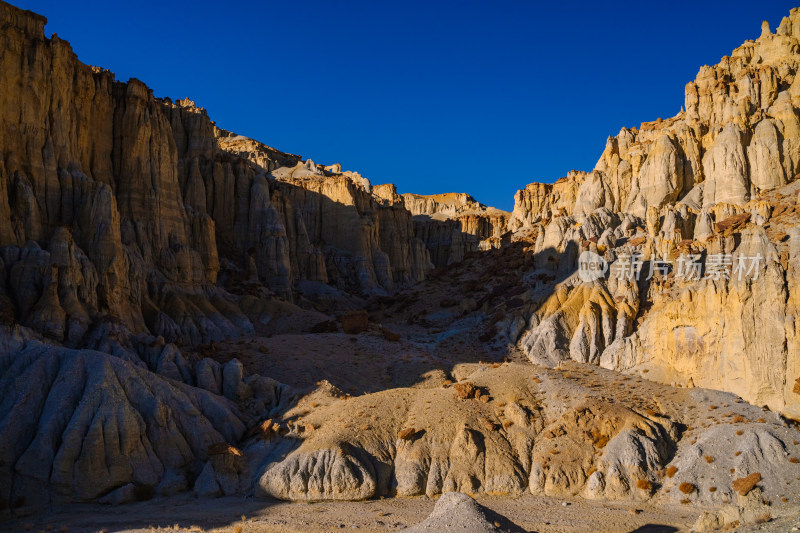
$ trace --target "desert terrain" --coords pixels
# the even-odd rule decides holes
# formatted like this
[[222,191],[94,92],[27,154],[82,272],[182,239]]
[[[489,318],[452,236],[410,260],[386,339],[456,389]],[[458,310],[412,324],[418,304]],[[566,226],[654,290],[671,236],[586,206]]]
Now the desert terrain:
[[800,526],[800,9],[793,9],[773,32],[769,26],[687,83],[681,112],[610,136],[593,171],[573,171],[553,183],[532,183],[517,190],[513,213],[482,205],[466,193],[405,194],[333,163],[324,165],[219,128],[195,102],[158,97],[140,80],[119,81],[106,69],[82,64],[64,39],[44,36],[45,17],[0,3],[0,531],[138,532],[161,531],[255,532],[390,531],[551,532],[796,531]]

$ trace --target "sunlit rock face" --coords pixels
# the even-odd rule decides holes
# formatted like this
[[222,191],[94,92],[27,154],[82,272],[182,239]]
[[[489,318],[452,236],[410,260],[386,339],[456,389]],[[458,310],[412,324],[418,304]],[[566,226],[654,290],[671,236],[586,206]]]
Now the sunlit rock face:
[[2,3],[0,13],[4,29],[0,42],[0,191],[0,246],[3,270],[10,279],[25,280],[4,291],[17,319],[55,340],[77,342],[100,318],[122,322],[132,332],[147,332],[173,340],[199,343],[253,331],[226,290],[242,280],[258,282],[275,294],[291,299],[293,284],[303,280],[325,282],[358,294],[380,293],[408,286],[422,279],[431,267],[428,250],[414,235],[411,215],[398,195],[388,201],[373,194],[368,180],[337,166],[324,167],[220,129],[192,101],[155,98],[149,88],[137,80],[117,82],[111,72],[79,63],[68,43],[56,37],[44,38],[44,18]]
[[[744,43],[714,66],[702,66],[695,80],[687,84],[684,108],[673,118],[644,123],[638,128],[625,129],[608,140],[595,169],[591,173],[574,172],[552,185],[531,184],[517,193],[510,228],[541,234],[539,249],[551,248],[563,253],[570,247],[598,252],[612,263],[627,253],[640,253],[647,267],[656,259],[676,260],[683,254],[761,256],[757,280],[702,279],[690,282],[672,276],[634,283],[609,279],[596,281],[591,289],[569,280],[526,319],[529,325],[518,341],[533,361],[553,364],[564,357],[625,371],[648,371],[647,377],[670,383],[718,388],[735,392],[749,400],[800,417],[800,365],[797,335],[797,264],[798,244],[796,200],[800,137],[798,110],[800,106],[800,11],[794,9],[773,34],[765,22],[760,38]],[[592,217],[610,211],[628,221],[596,224]],[[579,267],[572,257],[567,268]]]
[[431,256],[432,264],[441,268],[462,261],[467,253],[501,247],[505,241],[504,237],[507,233],[510,213],[483,205],[466,193],[451,193],[431,195],[423,195],[407,193],[402,195],[406,207],[414,216],[414,225],[415,235],[424,242]]
[[[793,180],[798,171],[800,132],[797,114],[800,82],[795,81],[799,56],[797,30],[800,14],[794,9],[773,34],[766,26],[758,40],[745,42],[713,67],[702,66],[695,80],[685,86],[685,104],[675,117],[642,123],[639,128],[624,128],[617,136],[609,138],[594,171],[597,175],[574,172],[552,185],[532,184],[517,194],[513,222],[518,225],[533,222],[538,217],[547,218],[554,208],[580,215],[600,207],[628,212],[643,218],[650,207],[660,208],[689,196],[706,208],[722,202],[741,205],[763,193],[778,188]],[[701,190],[693,195],[692,190],[701,183]]]

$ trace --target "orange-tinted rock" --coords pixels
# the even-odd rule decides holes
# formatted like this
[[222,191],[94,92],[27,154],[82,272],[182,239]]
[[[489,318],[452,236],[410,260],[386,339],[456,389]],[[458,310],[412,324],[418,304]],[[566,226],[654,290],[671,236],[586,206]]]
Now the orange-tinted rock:
[[348,312],[342,315],[340,319],[344,332],[348,334],[357,334],[366,331],[369,325],[368,312],[362,310]]

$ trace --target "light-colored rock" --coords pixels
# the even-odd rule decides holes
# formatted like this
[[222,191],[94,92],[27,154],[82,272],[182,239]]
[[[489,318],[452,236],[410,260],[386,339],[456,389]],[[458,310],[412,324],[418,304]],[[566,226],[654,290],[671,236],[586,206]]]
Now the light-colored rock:
[[[13,355],[0,356],[0,475],[1,499],[7,504],[18,501],[30,506],[52,501],[89,501],[127,484],[157,486],[167,471],[195,469],[198,459],[205,459],[208,446],[216,442],[236,441],[244,434],[245,427],[239,407],[225,399],[175,381],[162,378],[121,358],[97,352],[60,349],[30,341],[26,348]],[[128,489],[110,498],[111,503],[120,503]]]
[[[703,158],[703,170],[705,177],[705,183],[703,191],[703,206],[708,207],[721,203],[744,204],[749,200],[749,183],[747,169],[747,159],[745,155],[743,134],[738,125],[731,123],[725,126]],[[754,153],[759,153],[759,147],[754,147]]]
[[496,248],[502,245],[504,235],[507,231],[510,213],[481,204],[465,193],[452,193],[432,195],[422,195],[406,193],[402,195],[404,203],[414,216],[414,228],[416,237],[424,242],[430,254],[433,265],[437,267],[443,267],[462,261],[468,252]]
[[[460,531],[466,533],[487,533],[518,532],[520,529],[479,504],[468,495],[457,492],[449,492],[442,495],[438,500],[431,514],[421,523],[402,530],[412,533],[451,531]],[[501,525],[500,520],[506,523]]]
[[269,467],[260,479],[259,486],[261,495],[288,500],[364,500],[376,495],[377,482],[373,465],[362,451],[344,444],[341,447],[317,450],[309,453],[292,455],[286,460]]
[[[685,110],[669,119],[643,123],[639,128],[624,129],[609,141],[592,173],[573,172],[552,185],[532,184],[518,192],[510,228],[518,230],[514,238],[527,238],[523,228],[536,238],[535,266],[560,274],[560,280],[522,319],[527,323],[516,342],[534,363],[554,365],[568,358],[628,372],[647,371],[650,379],[733,391],[749,401],[800,417],[800,394],[793,391],[800,369],[793,354],[797,351],[795,286],[797,221],[793,214],[798,156],[798,114],[800,91],[795,79],[800,43],[794,33],[800,13],[795,9],[776,32],[763,31],[759,40],[747,42],[712,67],[704,66],[686,87]],[[637,290],[625,289],[611,274],[589,286],[571,277],[577,267],[576,251],[601,252],[612,270],[622,264],[621,256],[640,252],[643,272]],[[685,282],[675,272],[679,258],[693,252],[705,259],[726,257],[729,263],[726,277]],[[738,256],[762,258],[755,279],[741,280],[735,271]],[[645,280],[655,260],[672,262],[672,275]],[[618,222],[593,216],[604,208],[616,214]]]

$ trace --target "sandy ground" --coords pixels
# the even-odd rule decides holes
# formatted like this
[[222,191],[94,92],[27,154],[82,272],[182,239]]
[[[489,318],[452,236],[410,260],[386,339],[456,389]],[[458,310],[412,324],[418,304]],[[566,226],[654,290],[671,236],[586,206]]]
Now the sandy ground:
[[[358,502],[291,503],[236,497],[200,501],[188,495],[117,507],[94,505],[74,505],[62,508],[56,507],[40,516],[30,516],[0,524],[0,531],[58,531],[64,526],[69,533],[117,532],[185,531],[259,533],[319,533],[342,529],[358,530],[372,533],[401,530],[425,519],[434,507],[436,501],[425,497],[413,498],[395,498]],[[478,501],[528,531],[560,533],[597,532],[667,532],[688,531],[703,509],[692,506],[657,507],[634,502],[596,502],[581,500],[564,500],[527,495],[514,499],[478,495]]]
[[790,516],[775,519],[769,522],[761,524],[744,527],[737,530],[737,533],[783,533],[800,531],[800,510]]

